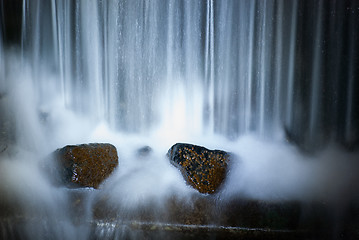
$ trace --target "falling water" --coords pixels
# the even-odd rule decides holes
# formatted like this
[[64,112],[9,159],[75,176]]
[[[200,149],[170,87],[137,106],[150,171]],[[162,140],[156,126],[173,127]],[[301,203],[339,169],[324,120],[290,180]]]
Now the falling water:
[[[353,32],[343,39],[350,48],[345,49],[348,55],[348,66],[341,65],[341,70],[351,75],[343,80],[348,92],[346,102],[329,110],[324,107],[336,101],[330,97],[339,94],[336,89],[328,89],[331,65],[339,64],[340,56],[328,56],[332,46],[325,19],[345,19],[351,28],[355,28],[356,15],[348,10],[343,16],[335,15],[335,7],[323,1],[312,3],[301,3],[297,1],[228,1],[224,2],[210,1],[171,1],[163,2],[125,1],[53,1],[47,3],[24,1],[22,48],[25,58],[32,61],[32,73],[35,78],[39,96],[45,96],[48,90],[45,86],[50,81],[41,73],[49,71],[59,77],[53,81],[67,108],[82,112],[97,121],[107,121],[113,129],[141,134],[162,127],[200,134],[215,133],[234,139],[246,133],[252,133],[268,138],[277,138],[285,127],[304,142],[321,142],[324,134],[336,141],[339,124],[345,128],[341,142],[347,143],[353,140],[346,137],[350,131],[357,131],[357,126],[353,123],[357,116],[352,114],[356,99],[352,93],[356,86],[354,80],[357,75],[357,34]],[[337,116],[336,124],[326,123],[325,118],[335,114],[339,109],[344,112],[344,116]],[[309,5],[318,10],[315,18],[307,9]],[[312,37],[301,40],[302,35],[310,32]],[[306,25],[305,14],[311,19],[311,26]],[[333,26],[335,31],[342,31],[343,26]],[[357,11],[354,3],[346,7]]]
[[[152,1],[134,0],[58,0],[44,1],[16,0],[22,4],[17,39],[7,25],[10,19],[3,10],[6,2],[1,3],[0,50],[0,135],[0,183],[0,191],[30,212],[34,209],[42,209],[41,216],[63,220],[55,234],[59,239],[67,230],[67,238],[86,238],[89,229],[81,225],[83,231],[80,235],[71,221],[71,212],[68,208],[69,196],[66,190],[54,188],[44,178],[36,167],[44,157],[55,149],[64,145],[95,141],[110,141],[118,147],[121,167],[101,189],[114,204],[123,204],[129,212],[148,202],[159,203],[173,194],[187,197],[193,193],[183,182],[178,172],[170,166],[164,156],[168,148],[179,140],[232,151],[240,157],[241,164],[233,164],[221,197],[228,198],[243,196],[261,200],[306,199],[337,199],[356,178],[352,153],[338,154],[337,148],[356,152],[359,140],[359,98],[356,94],[359,88],[359,1],[342,1],[230,0],[226,1],[210,0],[203,1],[185,0]],[[147,163],[139,162],[133,154],[133,150],[149,143],[155,152]],[[326,152],[315,155],[302,155],[286,141],[309,154],[327,148]],[[42,230],[38,229],[29,236],[41,235]],[[28,191],[39,193],[34,198]],[[339,181],[333,183],[332,176]],[[35,171],[33,175],[25,170]]]

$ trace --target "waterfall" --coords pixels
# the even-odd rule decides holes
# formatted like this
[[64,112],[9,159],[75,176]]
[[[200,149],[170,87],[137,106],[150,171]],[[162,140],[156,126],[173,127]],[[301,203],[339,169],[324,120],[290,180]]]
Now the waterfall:
[[[299,142],[320,145],[327,138],[347,144],[353,143],[357,130],[357,98],[352,92],[357,88],[358,62],[357,31],[353,30],[358,19],[355,2],[333,4],[325,1],[309,2],[275,0],[267,1],[175,1],[122,1],[118,0],[104,1],[59,1],[38,2],[24,0],[21,45],[24,59],[33,63],[31,67],[40,101],[46,101],[49,80],[44,72],[49,72],[56,76],[52,81],[67,108],[84,114],[95,121],[106,121],[115,130],[143,134],[152,130],[162,128],[177,134],[182,131],[199,135],[218,134],[235,140],[241,135],[251,133],[269,139],[282,137],[284,128]],[[341,47],[336,50],[335,41],[340,41]],[[346,65],[340,60],[346,55]],[[339,24],[345,20],[348,27]],[[314,9],[318,9],[314,18]]]
[[[0,238],[17,231],[26,238],[59,238],[88,239],[92,232],[90,222],[104,235],[109,224],[98,221],[91,214],[103,199],[119,217],[130,215],[139,209],[163,210],[167,199],[178,198],[191,205],[192,198],[197,192],[185,184],[179,170],[171,166],[165,155],[170,146],[178,142],[189,142],[213,149],[222,149],[238,156],[231,164],[223,188],[212,200],[220,202],[245,198],[261,201],[277,201],[330,202],[340,212],[347,202],[359,199],[354,191],[358,184],[359,104],[359,2],[355,0],[342,1],[310,0],[53,0],[46,1],[12,0],[0,2],[0,209],[19,206],[22,219],[15,230],[6,213],[0,216]],[[87,142],[110,142],[118,148],[120,165],[109,179],[98,189],[71,189],[51,185],[40,166],[52,151],[67,144],[79,144]],[[78,200],[85,200],[84,213],[75,220],[71,209],[78,206]],[[138,149],[149,149],[153,152],[139,158]],[[26,218],[33,217],[41,219],[40,223]],[[166,219],[160,214],[156,220]],[[72,196],[81,197],[73,202]]]

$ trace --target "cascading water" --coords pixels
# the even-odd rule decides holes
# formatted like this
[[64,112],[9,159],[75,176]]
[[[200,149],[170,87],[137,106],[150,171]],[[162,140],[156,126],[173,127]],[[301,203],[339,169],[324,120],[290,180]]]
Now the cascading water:
[[[40,74],[50,69],[57,77],[54,84],[67,107],[84,113],[95,119],[108,121],[112,128],[127,132],[143,133],[157,127],[166,126],[172,130],[182,128],[186,132],[202,134],[215,132],[233,139],[246,133],[253,133],[271,138],[284,128],[298,135],[299,140],[311,144],[330,138],[349,144],[356,140],[351,135],[357,131],[356,98],[351,91],[358,87],[354,80],[358,74],[356,41],[358,33],[353,29],[358,17],[345,7],[356,10],[354,2],[346,4],[317,2],[311,3],[276,1],[230,1],[223,3],[214,1],[200,2],[176,1],[160,2],[130,1],[89,2],[77,1],[53,1],[46,3],[24,1],[23,34],[22,38],[24,55],[32,62],[32,73],[35,77],[39,96],[44,97],[49,90],[43,85],[49,84],[49,79]],[[338,71],[350,74],[339,83],[347,89],[339,92],[335,86],[339,81]],[[337,30],[344,34],[340,44],[351,46],[334,50],[334,43],[338,41]],[[346,29],[339,22],[344,20],[353,28]],[[349,55],[345,65],[339,62],[343,55]],[[316,16],[306,10],[310,7],[317,10]],[[314,34],[311,38],[301,40],[306,33]],[[335,123],[327,122],[335,116]]]
[[[264,200],[283,199],[338,199],[349,185],[356,181],[357,165],[353,160],[356,155],[337,153],[328,142],[342,145],[352,151],[358,144],[359,115],[357,90],[359,74],[359,5],[357,1],[300,1],[272,0],[202,1],[170,0],[166,1],[120,0],[99,1],[69,0],[33,1],[21,0],[19,39],[9,39],[8,22],[5,11],[1,10],[0,53],[0,87],[1,135],[0,156],[5,159],[0,162],[0,192],[30,212],[36,208],[44,218],[63,220],[63,224],[51,233],[60,239],[66,231],[66,238],[87,238],[89,230],[86,226],[81,227],[81,235],[72,224],[66,190],[56,188],[48,184],[36,167],[42,157],[63,145],[95,141],[110,141],[118,147],[120,156],[120,168],[103,189],[114,204],[121,203],[129,212],[148,202],[160,202],[173,194],[183,197],[193,194],[182,181],[178,172],[170,166],[164,156],[169,147],[177,141],[186,141],[234,152],[240,157],[241,165],[234,164],[220,198],[230,198],[241,196]],[[132,151],[141,146],[151,144],[155,155],[146,163],[138,162]],[[318,156],[302,156],[286,142],[285,137],[305,151],[319,150],[328,144],[330,150]],[[23,229],[31,237],[43,237],[44,228],[33,232]],[[338,180],[331,190],[327,188],[333,176]],[[16,41],[18,47],[11,51],[10,45]],[[8,172],[15,172],[23,177],[18,179]],[[38,196],[34,197],[27,191],[36,192]],[[86,221],[92,217],[85,214]],[[25,172],[28,167],[33,173]],[[5,9],[5,1],[0,6]],[[62,212],[56,211],[56,205]]]

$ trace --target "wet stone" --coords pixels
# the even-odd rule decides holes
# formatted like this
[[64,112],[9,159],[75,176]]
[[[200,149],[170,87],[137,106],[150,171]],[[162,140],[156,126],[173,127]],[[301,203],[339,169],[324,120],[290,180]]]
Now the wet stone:
[[182,143],[177,143],[170,148],[167,155],[173,165],[180,169],[181,172],[187,183],[199,191],[200,193],[211,194],[216,192],[224,181],[227,173],[227,167],[231,157],[231,154],[220,150],[210,150],[204,147]]
[[138,155],[136,156],[142,158],[146,157],[150,156],[150,155],[152,152],[153,151],[151,147],[149,146],[145,146],[140,148],[139,148],[136,153]]
[[108,177],[109,177],[114,170],[118,165],[118,157],[116,148],[113,145],[105,143],[94,143],[90,144],[74,145],[69,145],[55,151],[55,157],[60,169],[60,179],[64,184],[76,187],[89,187],[98,188],[101,183]]

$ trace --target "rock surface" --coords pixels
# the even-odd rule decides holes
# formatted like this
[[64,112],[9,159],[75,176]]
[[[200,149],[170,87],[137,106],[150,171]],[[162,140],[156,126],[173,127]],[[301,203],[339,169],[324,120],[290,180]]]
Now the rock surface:
[[181,172],[187,183],[195,188],[201,193],[211,194],[216,192],[225,179],[227,171],[227,167],[230,159],[230,154],[224,151],[216,150],[210,150],[203,147],[190,144],[181,143],[177,143],[170,148],[167,154],[172,164],[181,170]]
[[149,146],[145,146],[140,148],[137,150],[137,157],[144,158],[144,157],[148,157],[152,152],[153,151],[151,147]]
[[70,184],[83,187],[90,187],[97,188],[113,171],[118,165],[118,157],[116,148],[113,145],[104,143],[92,143],[94,144],[69,145],[55,151],[55,157],[61,170],[60,177],[65,184]]

